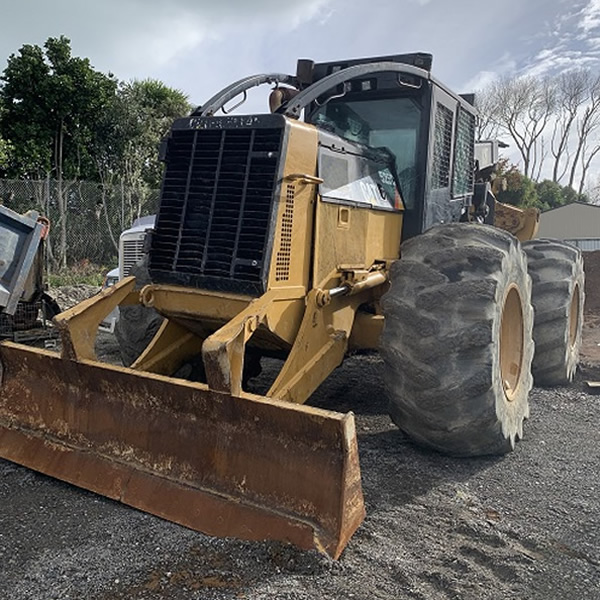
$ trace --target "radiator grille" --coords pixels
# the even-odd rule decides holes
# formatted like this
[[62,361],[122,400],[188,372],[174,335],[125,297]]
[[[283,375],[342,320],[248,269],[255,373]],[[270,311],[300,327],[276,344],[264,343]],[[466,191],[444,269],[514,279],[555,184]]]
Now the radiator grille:
[[123,250],[123,277],[129,276],[134,265],[141,260],[143,256],[144,240],[123,240],[122,244]]
[[263,292],[264,275],[268,260],[269,234],[283,132],[283,126],[263,128],[174,129],[169,144],[166,170],[157,225],[152,241],[150,264],[156,282],[173,282],[226,290]]

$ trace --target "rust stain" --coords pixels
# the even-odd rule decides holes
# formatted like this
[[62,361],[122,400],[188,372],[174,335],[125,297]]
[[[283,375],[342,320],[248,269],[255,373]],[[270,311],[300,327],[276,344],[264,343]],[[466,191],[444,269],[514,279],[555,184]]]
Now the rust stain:
[[5,365],[0,395],[0,453],[2,457],[205,533],[254,540],[271,539],[291,542],[303,548],[317,548],[337,557],[365,516],[353,416],[249,396],[237,397],[210,390],[205,386],[88,361],[74,362],[42,351],[13,344],[0,344],[0,361]]

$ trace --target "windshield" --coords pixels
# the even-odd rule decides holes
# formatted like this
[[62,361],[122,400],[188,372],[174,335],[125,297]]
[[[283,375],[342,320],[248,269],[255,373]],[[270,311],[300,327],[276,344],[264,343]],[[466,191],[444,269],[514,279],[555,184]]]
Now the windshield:
[[330,131],[346,139],[364,144],[373,148],[386,147],[394,156],[403,199],[407,208],[413,208],[415,203],[416,185],[417,141],[418,143],[421,115],[420,109],[411,98],[390,98],[356,101],[332,101],[314,111],[310,119],[312,123],[323,129]]

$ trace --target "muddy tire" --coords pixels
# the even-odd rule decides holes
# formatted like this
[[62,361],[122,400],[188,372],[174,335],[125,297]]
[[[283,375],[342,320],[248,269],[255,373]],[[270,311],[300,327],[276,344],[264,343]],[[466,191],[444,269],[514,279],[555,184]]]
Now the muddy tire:
[[535,352],[532,369],[535,384],[541,386],[563,385],[572,381],[578,364],[582,335],[584,296],[584,274],[582,254],[579,249],[558,240],[541,239],[524,242],[523,247],[528,259],[528,267],[532,280],[532,302],[535,314],[533,336],[535,343]]
[[419,444],[451,455],[470,456],[506,453],[514,448],[516,440],[522,437],[524,419],[529,415],[528,395],[532,386],[531,363],[533,358],[531,288],[525,256],[516,238],[493,227],[459,223],[436,227],[404,243],[401,249],[402,258],[391,267],[391,287],[382,300],[385,322],[381,343],[391,416],[400,429]]
[[[144,350],[153,338],[163,321],[163,317],[153,309],[140,305],[119,307],[119,318],[115,325],[115,335],[119,344],[121,357],[124,366],[130,366]],[[136,289],[139,289],[150,282],[147,265],[147,259],[143,259],[133,267],[130,274],[136,276]]]

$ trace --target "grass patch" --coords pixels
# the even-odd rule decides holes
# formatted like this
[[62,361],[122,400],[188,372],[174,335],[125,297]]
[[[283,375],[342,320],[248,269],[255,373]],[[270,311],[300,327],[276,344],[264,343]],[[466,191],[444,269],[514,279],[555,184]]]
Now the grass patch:
[[49,273],[47,277],[47,281],[50,287],[58,287],[72,285],[83,284],[95,286],[101,286],[107,273],[110,269],[102,265],[96,265],[87,260],[83,260],[67,268],[53,273]]

